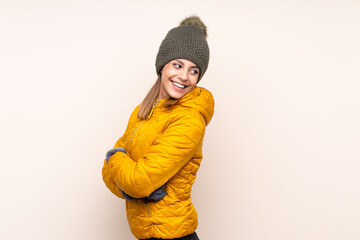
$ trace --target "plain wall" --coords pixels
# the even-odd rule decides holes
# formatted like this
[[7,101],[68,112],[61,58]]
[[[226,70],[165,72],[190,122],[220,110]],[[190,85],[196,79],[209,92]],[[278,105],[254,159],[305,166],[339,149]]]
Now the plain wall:
[[130,112],[142,99],[155,80],[155,57],[159,46],[168,31],[190,14],[198,14],[208,27],[211,55],[209,68],[199,85],[210,90],[216,99],[215,114],[207,130],[204,143],[204,158],[193,189],[192,199],[199,215],[198,233],[202,240],[233,239],[251,240],[360,239],[360,125],[360,46],[360,2],[355,0],[263,1],[228,0],[220,1],[82,1],[78,0],[58,1],[19,1],[1,0],[0,5],[0,105],[1,109],[0,228],[0,239],[133,239],[125,215],[125,204],[108,190],[102,180],[101,170],[105,153],[124,132]]

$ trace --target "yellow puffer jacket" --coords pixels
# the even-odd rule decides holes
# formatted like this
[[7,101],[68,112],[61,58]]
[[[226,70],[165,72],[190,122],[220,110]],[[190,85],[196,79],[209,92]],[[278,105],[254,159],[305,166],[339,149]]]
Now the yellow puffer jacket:
[[195,87],[192,91],[179,100],[175,105],[167,108],[161,106],[163,100],[159,101],[154,109],[150,118],[146,120],[140,120],[137,116],[139,105],[132,113],[125,133],[116,143],[114,148],[123,147],[127,153],[117,152],[110,157],[108,164],[104,160],[104,166],[102,170],[103,178],[106,185],[116,196],[123,198],[121,190],[133,197],[138,198],[148,197],[153,192],[165,184],[167,193],[164,198],[156,202],[148,202],[141,199],[134,201],[126,201],[127,218],[132,232],[137,239],[153,238],[179,238],[194,232],[198,223],[196,210],[191,202],[191,189],[202,159],[202,144],[206,126],[210,121],[214,112],[214,99],[209,91],[200,87]]

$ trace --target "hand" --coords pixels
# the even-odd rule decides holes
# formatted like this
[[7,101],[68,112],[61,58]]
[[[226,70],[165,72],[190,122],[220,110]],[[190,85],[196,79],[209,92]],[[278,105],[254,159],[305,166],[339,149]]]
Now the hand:
[[106,161],[108,165],[108,162],[111,156],[117,152],[120,152],[118,151],[125,153],[126,153],[125,149],[121,147],[122,148],[118,148],[110,149],[106,154]]
[[136,200],[140,200],[138,199],[133,197],[127,194],[122,190],[121,191],[121,192],[125,199],[132,201]]
[[[166,194],[167,193],[165,189],[165,184],[158,189],[156,190],[147,197],[143,198],[146,202],[152,201],[150,202],[156,202],[162,199]],[[122,194],[125,198],[126,199],[132,201],[139,200],[141,199],[135,198],[129,195],[123,191],[121,189]]]
[[152,201],[155,202],[161,200],[166,194],[167,193],[165,189],[165,184],[159,188],[149,195],[149,197],[144,198],[148,201]]

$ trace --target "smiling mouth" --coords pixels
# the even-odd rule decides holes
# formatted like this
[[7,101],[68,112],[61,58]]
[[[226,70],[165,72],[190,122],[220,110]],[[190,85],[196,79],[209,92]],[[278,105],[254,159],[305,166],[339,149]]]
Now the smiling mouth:
[[187,87],[187,86],[179,84],[179,83],[172,81],[171,81],[173,85],[179,88],[182,88],[183,89]]

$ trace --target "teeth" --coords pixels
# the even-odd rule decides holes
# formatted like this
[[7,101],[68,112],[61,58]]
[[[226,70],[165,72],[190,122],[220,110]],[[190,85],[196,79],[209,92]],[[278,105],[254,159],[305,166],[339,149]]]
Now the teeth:
[[172,82],[174,85],[180,88],[185,88],[185,86],[177,83],[176,82]]

